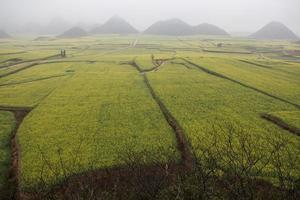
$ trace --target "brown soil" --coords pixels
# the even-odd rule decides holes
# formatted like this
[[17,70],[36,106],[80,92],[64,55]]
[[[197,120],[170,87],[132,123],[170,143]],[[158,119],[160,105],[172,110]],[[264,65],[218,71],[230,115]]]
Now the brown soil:
[[191,169],[193,168],[194,160],[193,162],[194,159],[190,151],[190,148],[186,140],[183,129],[179,124],[177,121],[165,106],[156,94],[151,86],[147,77],[146,74],[143,74],[144,81],[152,96],[152,97],[156,102],[159,105],[160,109],[169,125],[171,126],[176,136],[177,140],[177,147],[181,154],[182,163],[187,169]]
[[50,190],[41,192],[21,193],[21,199],[48,199],[50,198],[73,199],[77,196],[83,196],[85,192],[93,191],[93,197],[100,197],[104,191],[117,193],[118,199],[122,199],[130,192],[138,192],[137,190],[143,191],[146,188],[151,188],[154,182],[158,185],[165,184],[169,184],[176,179],[178,174],[183,174],[187,172],[184,166],[176,164],[159,164],[161,165],[145,166],[127,166],[116,168],[90,171],[69,177],[62,183],[53,186]]
[[[113,191],[118,195],[119,199],[123,199],[122,195],[130,191],[138,192],[139,189],[143,190],[146,188],[152,188],[154,185],[169,184],[177,178],[181,174],[185,174],[191,171],[194,165],[194,158],[190,152],[190,148],[185,138],[183,129],[157,96],[151,86],[143,70],[141,70],[133,61],[132,65],[137,68],[137,70],[143,74],[144,81],[153,98],[159,106],[166,120],[172,128],[177,138],[177,147],[181,154],[181,159],[180,163],[159,164],[147,166],[131,166],[130,164],[122,167],[110,169],[98,170],[94,170],[69,177],[62,183],[52,187],[52,189],[45,192],[31,193],[23,193],[21,197],[23,199],[43,199],[50,196],[57,198],[60,197],[70,199],[75,198],[72,195],[84,193],[85,188],[89,188],[89,190],[93,190],[93,196],[100,197],[103,191],[112,191],[113,188],[117,188],[117,191]],[[157,63],[161,64],[158,67],[165,61],[160,59]],[[153,184],[154,181],[157,184]]]
[[281,128],[288,131],[293,134],[294,134],[298,136],[300,136],[300,129],[296,127],[290,125],[285,122],[281,119],[275,116],[268,114],[262,114],[261,116],[262,118],[275,124]]
[[9,171],[8,177],[8,181],[7,185],[4,186],[4,191],[0,193],[3,194],[3,199],[20,199],[19,180],[19,145],[17,141],[17,132],[19,127],[23,120],[26,116],[31,110],[31,108],[11,107],[4,107],[0,106],[0,110],[3,111],[8,111],[13,113],[15,118],[15,127],[12,132],[11,135],[11,139],[10,143],[11,149],[11,165]]

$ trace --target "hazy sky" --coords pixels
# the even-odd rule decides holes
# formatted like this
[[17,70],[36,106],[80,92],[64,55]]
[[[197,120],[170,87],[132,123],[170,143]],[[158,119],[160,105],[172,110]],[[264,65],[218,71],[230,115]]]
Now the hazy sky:
[[0,0],[0,28],[9,28],[8,25],[19,26],[30,22],[49,23],[54,17],[60,17],[73,23],[79,23],[100,24],[113,15],[118,15],[126,19],[138,29],[143,30],[157,20],[162,20],[172,18],[179,18],[193,25],[205,22],[215,24],[225,29],[230,32],[250,32],[254,31],[270,21],[280,21],[284,23],[294,31],[300,35],[300,0]]

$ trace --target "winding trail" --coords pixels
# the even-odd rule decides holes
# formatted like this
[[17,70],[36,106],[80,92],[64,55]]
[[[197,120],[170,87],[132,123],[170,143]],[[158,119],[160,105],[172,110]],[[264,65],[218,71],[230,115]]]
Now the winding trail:
[[12,199],[19,200],[20,198],[20,166],[20,155],[19,150],[20,152],[20,147],[17,140],[17,132],[23,120],[32,109],[31,107],[12,107],[0,106],[0,111],[6,111],[11,112],[14,114],[15,120],[15,128],[12,130],[10,142],[11,150],[11,162],[8,177],[8,181],[7,185],[4,186],[4,199]]
[[168,123],[169,125],[172,129],[176,137],[177,141],[177,147],[179,151],[181,154],[181,163],[186,169],[190,170],[194,167],[195,161],[195,159],[191,152],[191,148],[186,139],[183,128],[180,125],[176,119],[167,108],[160,99],[158,95],[155,92],[148,79],[147,74],[148,72],[152,72],[157,70],[162,64],[171,59],[166,59],[161,62],[157,62],[156,66],[150,69],[144,69],[144,70],[139,67],[135,61],[135,60],[131,63],[133,67],[137,69],[143,77],[145,85],[146,85],[152,97],[159,107],[165,119]]
[[181,159],[182,165],[186,168],[190,170],[193,168],[194,164],[194,160],[193,156],[190,151],[190,148],[186,139],[183,128],[180,125],[175,118],[163,103],[159,98],[153,89],[148,79],[146,74],[142,74],[145,83],[150,92],[152,97],[158,105],[166,120],[170,126],[173,130],[177,139],[177,147],[181,154]]

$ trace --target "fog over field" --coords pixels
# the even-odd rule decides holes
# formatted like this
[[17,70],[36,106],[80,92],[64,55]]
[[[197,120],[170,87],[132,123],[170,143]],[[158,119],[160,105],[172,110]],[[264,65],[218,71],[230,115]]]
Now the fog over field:
[[300,36],[300,11],[299,13],[300,4],[300,0],[209,0],[211,1],[203,0],[141,0],[43,0],[0,0],[0,28],[12,32],[20,30],[29,24],[38,24],[44,26],[48,24],[55,19],[58,21],[64,20],[65,24],[76,25],[80,25],[87,29],[94,25],[104,23],[107,19],[113,15],[118,15],[129,21],[135,27],[140,30],[144,30],[154,22],[171,18],[179,18],[192,25],[194,25],[205,22],[217,25],[225,29],[229,32],[254,32],[270,21],[279,21],[285,24]]

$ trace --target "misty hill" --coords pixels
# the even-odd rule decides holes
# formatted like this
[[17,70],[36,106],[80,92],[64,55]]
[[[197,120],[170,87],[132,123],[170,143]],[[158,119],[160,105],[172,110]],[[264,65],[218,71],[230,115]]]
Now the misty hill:
[[146,30],[144,32],[145,34],[162,35],[178,36],[189,35],[228,35],[228,33],[222,29],[214,25],[204,23],[197,26],[192,26],[186,23],[179,19],[170,19],[172,20],[160,21],[156,23],[155,23]]
[[204,23],[194,27],[194,30],[195,34],[206,35],[229,35],[226,31],[216,26],[211,24]]
[[145,34],[160,35],[172,35],[170,36],[192,35],[193,33],[194,32],[192,27],[186,23],[179,19],[169,19],[171,20],[161,21],[157,22],[150,26],[149,28],[144,31]]
[[281,39],[294,40],[298,39],[298,38],[295,33],[292,32],[288,27],[283,24],[279,22],[272,22],[266,25],[255,33],[250,36],[251,38],[258,39]]
[[96,34],[131,34],[138,33],[138,31],[131,25],[128,22],[121,18],[117,16],[115,16],[111,18],[104,24],[91,30],[91,33]]
[[57,37],[64,38],[71,38],[80,37],[87,36],[87,32],[81,28],[79,27],[74,27],[66,31],[62,34]]
[[10,34],[9,36],[5,31],[1,30],[0,31],[0,38],[4,38],[2,39],[6,38],[10,38]]

